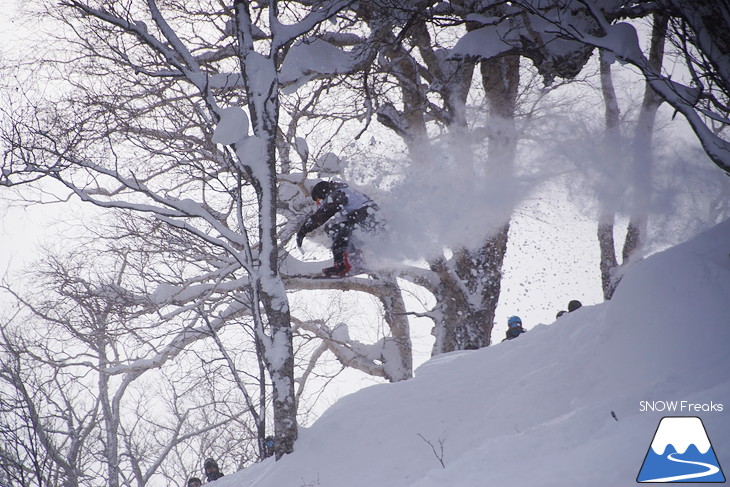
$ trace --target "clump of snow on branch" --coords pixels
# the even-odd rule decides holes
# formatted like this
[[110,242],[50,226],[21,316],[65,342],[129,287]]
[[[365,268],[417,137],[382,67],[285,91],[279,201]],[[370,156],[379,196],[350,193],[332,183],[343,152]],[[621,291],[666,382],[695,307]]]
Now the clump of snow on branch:
[[353,56],[331,44],[322,40],[314,39],[299,43],[292,47],[285,59],[279,75],[279,81],[284,85],[289,85],[284,91],[290,94],[307,82],[319,75],[333,75],[348,72],[353,64]]
[[268,176],[266,165],[266,141],[260,137],[254,135],[245,138],[239,141],[236,148],[236,153],[239,159],[245,164],[252,168],[255,177],[264,182]]
[[621,56],[627,58],[639,59],[643,57],[636,30],[633,26],[627,23],[619,23],[608,27],[605,41],[612,46],[612,51]]
[[295,142],[295,149],[296,151],[303,161],[307,160],[309,156],[309,148],[306,140],[302,137],[296,137]]
[[332,152],[327,152],[316,161],[314,168],[321,176],[335,175],[342,174],[347,164],[347,162]]
[[212,137],[212,141],[217,144],[227,145],[236,144],[248,136],[249,121],[246,112],[239,107],[234,106],[223,109],[220,113],[220,120],[216,126]]

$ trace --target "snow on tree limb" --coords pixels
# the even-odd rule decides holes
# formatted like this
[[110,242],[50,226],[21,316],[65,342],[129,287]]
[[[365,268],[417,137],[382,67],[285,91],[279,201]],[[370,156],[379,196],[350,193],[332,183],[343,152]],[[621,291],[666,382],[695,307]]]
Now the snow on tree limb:
[[279,81],[282,85],[287,87],[287,92],[293,92],[299,87],[311,80],[320,77],[329,77],[339,74],[346,74],[351,72],[356,61],[355,56],[323,40],[315,38],[305,40],[294,45],[288,52],[280,70]]
[[624,62],[632,64],[642,72],[646,81],[661,98],[683,115],[693,129],[705,151],[712,161],[726,173],[730,174],[730,143],[716,134],[701,117],[703,111],[697,107],[698,98],[696,89],[674,81],[653,68],[641,50],[635,28],[628,23],[621,23],[610,25],[601,14],[596,12],[596,18],[600,20],[606,35],[599,37],[577,30],[572,26],[555,25],[565,33],[584,43],[609,51]]
[[[61,3],[61,5],[69,6],[79,10],[86,15],[94,17],[104,22],[117,27],[130,34],[135,36],[165,59],[168,64],[177,69],[177,71],[158,71],[154,73],[145,72],[152,76],[183,77],[196,87],[208,106],[216,115],[220,109],[217,102],[210,91],[212,87],[208,75],[202,72],[197,61],[163,17],[157,6],[156,0],[147,0],[148,7],[155,23],[171,45],[172,49],[151,34],[144,23],[140,21],[127,20],[104,9],[97,9],[83,2],[75,0],[69,0]],[[227,83],[230,78],[226,78]]]
[[509,54],[517,54],[527,57],[532,61],[549,84],[555,77],[572,78],[578,74],[590,57],[591,51],[583,44],[570,37],[566,37],[554,29],[551,19],[555,17],[569,25],[577,26],[588,31],[594,31],[597,24],[588,16],[584,15],[585,8],[577,2],[569,8],[560,8],[551,2],[538,2],[524,1],[517,3],[507,3],[501,16],[489,16],[473,14],[466,17],[469,22],[481,23],[482,27],[472,30],[463,35],[451,51],[452,58],[486,60]]
[[373,344],[364,344],[350,338],[346,323],[339,323],[332,330],[321,322],[301,321],[298,326],[323,340],[323,344],[334,354],[343,366],[353,367],[375,377],[388,377],[383,363],[384,338]]
[[278,50],[311,31],[317,26],[328,20],[341,11],[353,4],[355,0],[325,0],[320,2],[315,2],[313,8],[301,21],[288,25],[281,23],[278,18],[274,18],[272,22],[272,51]]
[[144,195],[159,205],[152,205],[121,200],[103,200],[93,197],[91,192],[85,190],[64,179],[63,183],[83,200],[102,207],[127,209],[145,213],[153,213],[157,217],[182,228],[194,232],[214,244],[230,250],[233,255],[239,254],[237,250],[229,248],[229,244],[210,235],[199,232],[189,225],[173,219],[192,217],[198,217],[204,220],[230,242],[239,245],[244,245],[245,241],[241,236],[224,225],[200,204],[190,199],[180,199],[169,197],[163,197],[149,189],[135,178],[127,178],[122,176],[116,171],[107,169],[97,164],[76,158],[72,158],[73,162],[77,165],[111,177],[118,181],[131,190]]

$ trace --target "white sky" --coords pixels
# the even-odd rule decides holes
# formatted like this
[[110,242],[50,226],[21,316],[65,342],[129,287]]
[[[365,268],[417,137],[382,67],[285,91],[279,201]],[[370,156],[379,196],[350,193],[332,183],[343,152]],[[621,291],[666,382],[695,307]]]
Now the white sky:
[[[0,275],[4,275],[9,264],[17,265],[32,254],[27,250],[33,246],[37,233],[34,222],[38,221],[44,210],[33,210],[27,211],[11,210],[8,206],[7,197],[8,191],[2,187],[0,195]],[[0,16],[0,60],[9,55],[24,36],[24,31],[19,22],[14,19],[18,12],[21,0],[4,0],[4,15]]]

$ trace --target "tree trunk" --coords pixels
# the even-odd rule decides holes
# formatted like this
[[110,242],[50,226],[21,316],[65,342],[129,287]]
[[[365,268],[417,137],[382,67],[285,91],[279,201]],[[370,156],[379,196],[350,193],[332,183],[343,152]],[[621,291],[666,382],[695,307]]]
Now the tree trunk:
[[[457,350],[481,348],[491,344],[491,333],[501,290],[502,267],[506,253],[510,222],[506,223],[478,249],[460,249],[455,251],[453,268],[443,259],[431,262],[431,268],[440,278],[437,320],[434,331],[435,340],[433,355]],[[517,141],[514,123],[514,117],[519,81],[520,56],[506,56],[482,62],[480,66],[483,86],[489,103],[491,118],[497,128],[488,135],[489,151],[487,165],[498,173],[509,174],[513,170]]]
[[[266,57],[256,52],[253,39],[254,28],[247,1],[235,0],[235,6],[241,74],[245,81],[248,107],[254,136],[264,145],[262,153],[255,155],[264,159],[249,161],[250,155],[247,151],[235,149],[240,162],[256,190],[258,203],[259,265],[255,265],[252,250],[248,247],[248,262],[255,271],[253,278],[253,294],[254,316],[258,337],[263,345],[264,358],[272,383],[272,401],[275,438],[275,454],[277,460],[294,450],[294,444],[298,436],[297,407],[294,379],[294,352],[290,310],[285,287],[278,269],[279,246],[276,229],[278,197],[276,139],[279,128],[279,82],[276,76],[280,53],[273,51]],[[270,6],[273,16],[277,16],[276,1]],[[269,65],[270,70],[262,70],[262,60]],[[261,315],[261,304],[265,315]]]
[[605,300],[610,300],[618,283],[618,279],[614,277],[614,271],[618,266],[615,250],[614,231],[614,217],[613,213],[607,212],[602,214],[599,218],[597,233],[600,251],[600,261],[599,266],[601,274],[601,278],[603,295]]
[[[652,191],[651,186],[651,177],[653,162],[652,136],[657,112],[662,100],[646,82],[644,97],[640,112],[633,144],[634,156],[634,205],[630,219],[626,240],[622,254],[625,263],[640,253],[645,243],[648,221],[648,215]],[[655,15],[649,56],[649,63],[654,70],[660,71],[663,61],[664,49],[668,20],[667,15]]]
[[97,344],[100,358],[98,379],[99,397],[104,423],[104,430],[105,436],[104,451],[108,476],[107,485],[110,487],[119,487],[119,457],[118,438],[119,416],[118,412],[110,398],[109,391],[109,376],[103,372],[108,365],[108,361],[106,355],[106,344],[104,339],[98,339]]
[[[617,98],[612,80],[611,66],[604,52],[600,51],[600,72],[601,86],[605,107],[605,114],[606,128],[604,144],[604,152],[607,156],[604,163],[608,164],[608,154],[614,154],[618,150],[618,157],[612,156],[613,159],[620,163],[623,142],[620,131],[620,111]],[[600,252],[600,260],[599,265],[601,277],[603,295],[605,300],[610,300],[618,282],[614,275],[614,271],[618,266],[614,237],[615,221],[614,209],[606,207],[607,203],[603,202],[603,208],[599,217],[597,232]]]
[[[657,111],[662,101],[647,83],[633,142],[633,206],[621,254],[623,266],[640,253],[646,237],[651,190],[651,168],[653,161],[652,144],[651,140]],[[600,268],[603,294],[605,299],[610,300],[620,280],[615,271],[618,267],[616,243],[614,239],[614,228],[615,216],[612,209],[604,209],[599,216],[597,234],[600,250]],[[623,146],[619,128],[619,108],[612,81],[610,65],[601,51],[601,82],[605,106],[607,154]],[[661,70],[668,17],[659,15],[654,18],[649,59],[651,66],[657,70]]]
[[[264,348],[265,360],[271,378],[273,391],[272,400],[274,418],[276,460],[293,451],[295,442],[298,436],[297,413],[294,378],[294,360],[293,337],[289,304],[284,284],[278,269],[278,243],[276,235],[276,210],[277,193],[275,171],[275,123],[268,136],[269,150],[268,164],[270,175],[269,181],[263,181],[262,185],[268,184],[268,188],[263,189],[260,197],[261,241],[261,266],[255,284],[260,290],[270,334],[270,339],[263,342],[268,345]],[[263,318],[259,326],[263,332]]]
[[440,279],[437,298],[441,325],[437,322],[434,334],[436,338],[433,351],[433,355],[458,350],[478,349],[490,345],[495,313],[500,294],[502,274],[501,269],[506,250],[509,228],[506,223],[495,235],[487,239],[484,245],[476,251],[461,249],[454,259],[454,268],[444,259],[432,262],[431,267]]
[[[412,345],[410,335],[410,326],[401,290],[395,278],[391,276],[386,276],[387,283],[382,294],[378,296],[384,308],[384,317],[391,331],[391,337],[387,339],[384,351],[387,355],[383,361],[387,379],[392,382],[410,379],[413,375]],[[391,343],[396,353],[390,355]]]

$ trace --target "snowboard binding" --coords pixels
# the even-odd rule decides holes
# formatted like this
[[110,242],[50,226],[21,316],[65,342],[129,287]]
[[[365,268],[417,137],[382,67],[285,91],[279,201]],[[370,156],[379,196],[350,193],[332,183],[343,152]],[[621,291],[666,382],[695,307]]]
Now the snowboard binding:
[[358,250],[344,251],[342,262],[336,262],[333,266],[322,269],[322,272],[325,277],[345,277],[359,274],[363,271],[362,260],[362,253]]

